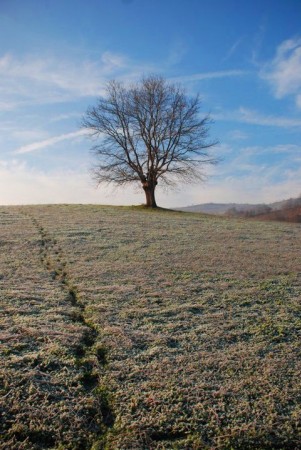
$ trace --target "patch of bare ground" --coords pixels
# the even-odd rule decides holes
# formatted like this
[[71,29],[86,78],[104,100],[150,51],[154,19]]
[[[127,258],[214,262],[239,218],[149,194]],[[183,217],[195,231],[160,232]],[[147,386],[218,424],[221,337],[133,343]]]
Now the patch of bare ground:
[[[101,387],[102,401],[115,419],[105,426],[104,433],[94,440],[93,450],[102,449],[297,449],[301,447],[301,410],[300,406],[301,368],[300,356],[301,230],[299,225],[232,220],[206,216],[128,208],[74,205],[27,207],[21,211],[34,219],[40,227],[62,252],[69,285],[76,286],[76,294],[80,300],[85,323],[76,322],[76,328],[87,327],[96,330],[92,347],[104,369]],[[79,329],[70,338],[56,337],[60,349],[65,348],[69,377],[77,376],[79,368],[69,358],[81,334]],[[69,422],[65,430],[70,438],[70,448],[79,428],[85,436],[85,414],[76,414],[78,428]],[[76,386],[79,404],[84,405],[88,398],[95,405],[97,390],[86,391],[81,384]],[[40,270],[47,281],[39,279],[40,287],[53,283],[37,263],[30,262],[27,277]],[[14,304],[10,320],[17,320],[25,303],[30,312],[34,307],[28,301]],[[36,327],[50,326],[52,312],[45,319],[28,315],[28,323],[36,323]],[[11,365],[11,391],[18,388],[18,367]],[[63,316],[72,310],[69,298],[53,327],[57,331]],[[65,379],[61,389],[62,405],[67,404],[69,385]],[[21,238],[21,229],[30,229],[24,223],[18,230],[10,234],[10,239],[17,243]],[[44,299],[41,307],[51,311],[54,299],[50,296]],[[16,403],[15,415],[27,413],[21,403]],[[20,264],[21,252],[10,258],[13,266]],[[9,294],[6,290],[3,296],[4,306],[9,305]],[[52,428],[59,438],[60,427],[56,421]],[[96,409],[88,417],[99,417],[100,406]],[[19,286],[19,276],[11,278],[13,286]],[[42,356],[47,359],[49,351],[46,346]],[[56,368],[50,375],[61,374]],[[5,322],[5,329],[9,329],[10,322]]]

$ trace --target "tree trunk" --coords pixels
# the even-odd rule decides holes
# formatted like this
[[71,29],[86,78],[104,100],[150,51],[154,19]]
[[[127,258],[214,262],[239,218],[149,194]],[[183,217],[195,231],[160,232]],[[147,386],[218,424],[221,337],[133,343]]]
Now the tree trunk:
[[145,182],[144,184],[143,182],[143,188],[145,192],[146,198],[146,207],[154,208],[158,207],[157,206],[155,198],[155,188],[157,183],[152,184],[152,183]]

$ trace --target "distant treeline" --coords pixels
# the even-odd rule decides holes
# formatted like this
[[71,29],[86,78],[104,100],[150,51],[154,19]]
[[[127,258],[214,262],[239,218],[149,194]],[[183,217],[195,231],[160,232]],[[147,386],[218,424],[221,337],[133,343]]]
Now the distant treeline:
[[237,207],[232,207],[227,210],[225,214],[229,216],[236,217],[242,217],[249,218],[259,216],[268,219],[270,215],[272,220],[287,220],[296,222],[300,222],[301,220],[300,210],[301,206],[301,195],[297,198],[292,198],[284,201],[271,204],[265,204],[251,205],[248,207],[241,208]]
[[268,205],[264,204],[260,205],[253,206],[248,209],[243,209],[243,210],[236,207],[233,207],[226,211],[226,215],[232,216],[245,217],[253,217],[261,214],[265,214],[271,212],[272,208]]

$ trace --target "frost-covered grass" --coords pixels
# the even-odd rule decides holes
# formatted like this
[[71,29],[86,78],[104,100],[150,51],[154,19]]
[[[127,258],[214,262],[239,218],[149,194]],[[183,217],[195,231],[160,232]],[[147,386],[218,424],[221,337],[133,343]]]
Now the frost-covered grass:
[[301,447],[300,401],[301,373],[300,351],[301,311],[301,225],[239,221],[203,215],[129,208],[73,205],[2,208],[0,212],[0,243],[1,247],[0,294],[5,313],[1,319],[3,327],[3,365],[1,369],[1,407],[4,414],[4,448],[183,449],[296,449]]

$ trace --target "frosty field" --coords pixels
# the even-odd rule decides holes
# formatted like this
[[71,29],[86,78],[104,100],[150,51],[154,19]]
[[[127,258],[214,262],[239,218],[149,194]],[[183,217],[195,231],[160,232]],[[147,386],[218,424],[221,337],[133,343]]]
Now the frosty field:
[[272,223],[219,218],[203,215],[139,208],[72,205],[0,207],[0,336],[1,340],[0,393],[0,449],[108,449],[297,449],[301,447],[301,370],[300,347],[301,321],[301,226],[297,224]]

